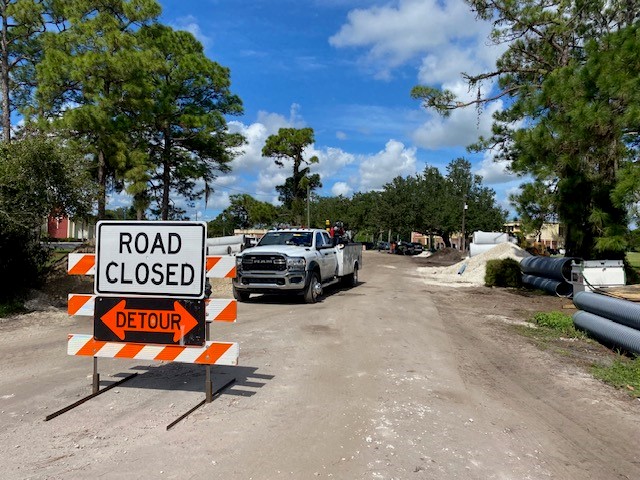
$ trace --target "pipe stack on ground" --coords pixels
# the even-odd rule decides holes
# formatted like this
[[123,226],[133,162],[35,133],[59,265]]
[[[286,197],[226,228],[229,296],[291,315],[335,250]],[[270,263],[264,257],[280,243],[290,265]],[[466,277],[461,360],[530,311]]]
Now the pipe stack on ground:
[[237,253],[243,250],[245,246],[245,235],[232,235],[234,236],[229,236],[209,238],[206,239],[207,251],[207,255],[230,255],[234,253]]
[[573,294],[573,286],[571,283],[571,269],[573,261],[579,261],[578,259],[571,257],[554,258],[541,256],[531,256],[523,259],[520,264],[523,272],[523,283],[532,287],[541,289],[561,297],[571,297]]
[[509,236],[507,233],[499,232],[491,232],[475,231],[472,236],[472,241],[469,246],[469,256],[472,257],[476,256],[492,249],[497,245],[511,241]]
[[573,302],[580,310],[573,315],[573,321],[576,327],[586,331],[592,336],[602,342],[615,348],[620,348],[633,353],[640,354],[640,305],[631,301],[609,297],[588,291],[577,292],[574,297]]

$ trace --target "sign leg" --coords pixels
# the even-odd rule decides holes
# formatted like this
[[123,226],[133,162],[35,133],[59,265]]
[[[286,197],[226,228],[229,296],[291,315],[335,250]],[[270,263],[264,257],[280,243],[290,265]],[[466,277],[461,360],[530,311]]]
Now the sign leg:
[[206,399],[206,403],[211,403],[212,401],[213,394],[212,389],[211,370],[211,366],[210,365],[206,365],[206,374],[205,387]]
[[93,357],[93,367],[92,388],[92,393],[96,394],[99,390],[99,382],[98,363],[98,359],[97,357]]

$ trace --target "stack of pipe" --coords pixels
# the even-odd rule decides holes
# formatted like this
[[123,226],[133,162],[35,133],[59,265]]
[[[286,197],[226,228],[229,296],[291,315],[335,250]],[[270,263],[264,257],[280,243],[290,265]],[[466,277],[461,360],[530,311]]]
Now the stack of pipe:
[[472,241],[469,246],[469,256],[472,257],[490,250],[500,244],[509,242],[510,238],[507,233],[499,232],[491,232],[475,231],[472,236]]
[[221,237],[207,238],[206,241],[208,255],[230,255],[234,253],[237,253],[243,250],[245,246],[245,235],[239,235],[227,236]]
[[522,280],[524,284],[547,291],[560,297],[571,297],[573,294],[573,286],[571,282],[571,270],[573,261],[580,262],[579,259],[572,257],[561,257],[555,258],[540,256],[533,256],[522,259],[520,264],[523,272]]
[[640,305],[627,300],[619,299],[588,291],[576,292],[573,301],[580,310],[573,315],[573,321],[576,327],[586,331],[592,336],[602,342],[615,348],[620,348],[633,353],[640,354]]

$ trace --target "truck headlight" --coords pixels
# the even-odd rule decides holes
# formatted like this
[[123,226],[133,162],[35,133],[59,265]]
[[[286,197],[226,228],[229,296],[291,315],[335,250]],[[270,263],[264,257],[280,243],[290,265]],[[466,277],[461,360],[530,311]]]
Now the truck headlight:
[[306,261],[304,258],[300,257],[290,257],[288,258],[287,259],[287,268],[290,270],[304,270],[306,267]]
[[239,271],[242,269],[242,265],[243,261],[242,262],[242,257],[240,257],[236,256],[235,260],[236,270]]

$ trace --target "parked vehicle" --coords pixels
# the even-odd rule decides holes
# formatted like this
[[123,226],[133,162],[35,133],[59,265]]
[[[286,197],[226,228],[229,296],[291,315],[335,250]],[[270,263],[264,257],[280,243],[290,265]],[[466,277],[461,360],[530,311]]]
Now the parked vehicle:
[[398,241],[395,248],[394,253],[402,255],[413,255],[414,253],[414,244],[410,242],[402,241]]
[[423,253],[424,249],[424,247],[421,243],[415,242],[413,242],[413,254],[416,255]]
[[323,288],[341,281],[349,286],[356,286],[358,282],[358,272],[362,265],[362,245],[358,243],[335,242],[337,239],[330,237],[327,231],[319,229],[281,229],[267,232],[256,246],[236,255],[236,276],[233,280],[233,296],[239,301],[247,301],[252,293],[301,294],[307,303],[315,303],[322,296]]
[[380,241],[377,245],[377,249],[380,251],[387,251],[390,249],[390,245],[389,242]]

